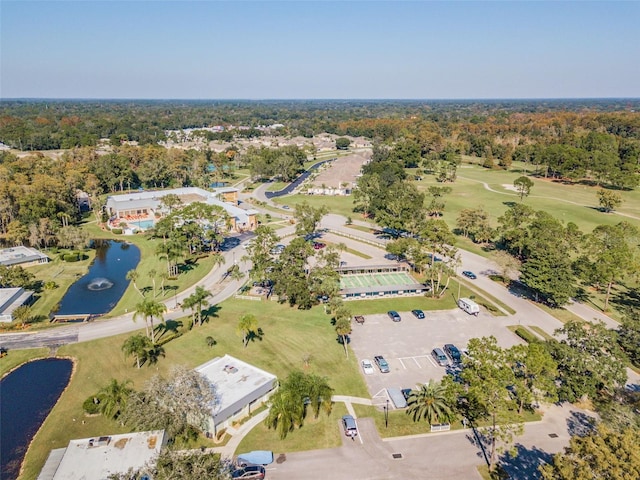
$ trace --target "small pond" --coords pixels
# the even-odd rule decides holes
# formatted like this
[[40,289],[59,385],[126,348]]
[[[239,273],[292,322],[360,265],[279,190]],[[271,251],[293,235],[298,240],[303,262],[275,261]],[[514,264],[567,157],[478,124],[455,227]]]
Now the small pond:
[[129,284],[126,275],[129,270],[135,269],[140,259],[140,252],[136,245],[119,241],[94,240],[94,248],[96,248],[96,257],[87,274],[76,281],[69,289],[61,301],[60,308],[56,313],[60,315],[81,314],[105,314],[112,310],[123,295]]
[[0,381],[0,445],[0,463],[1,467],[0,476],[3,480],[9,480],[17,478],[21,464],[27,449],[32,439],[66,387],[70,379],[73,365],[70,360],[50,358],[26,363],[8,375]]

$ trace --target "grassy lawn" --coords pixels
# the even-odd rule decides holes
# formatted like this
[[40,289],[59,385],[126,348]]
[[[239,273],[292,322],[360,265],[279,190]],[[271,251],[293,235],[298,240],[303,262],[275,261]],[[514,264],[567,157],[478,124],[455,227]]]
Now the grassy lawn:
[[[463,165],[458,170],[458,178],[455,183],[446,185],[452,187],[452,193],[445,197],[446,205],[443,218],[453,229],[458,215],[462,209],[480,206],[489,212],[493,226],[497,226],[497,218],[507,210],[509,204],[520,201],[516,193],[502,185],[512,185],[514,180],[522,175],[520,167],[509,171],[497,170],[490,170],[474,165]],[[551,212],[555,217],[564,222],[574,222],[585,232],[589,232],[599,224],[617,224],[624,219],[640,227],[640,220],[613,214],[604,214],[597,210],[598,203],[597,196],[598,187],[580,185],[568,185],[541,178],[529,177],[534,183],[530,196],[524,199],[524,203],[536,210],[545,210]],[[640,218],[640,191],[636,190],[619,192],[624,200],[618,212]],[[426,175],[417,185],[420,191],[426,191],[428,186],[437,184],[434,176]],[[487,184],[493,191],[488,190],[484,187],[483,182]]]
[[36,300],[32,307],[33,314],[47,316],[62,299],[69,287],[79,278],[88,272],[89,266],[95,257],[95,250],[88,250],[84,253],[87,255],[87,259],[79,262],[66,262],[60,259],[60,254],[48,254],[52,260],[46,264],[41,264],[29,267],[28,271],[34,274],[37,280],[44,282],[52,280],[57,284],[57,288],[50,290],[43,290],[35,295]]
[[[440,310],[447,310],[457,308],[457,299],[458,284],[455,279],[452,279],[448,290],[442,298],[434,298],[423,296],[384,298],[372,300],[351,300],[345,303],[354,315],[361,315],[385,313],[390,310],[403,311],[409,311],[415,309],[420,309],[425,311]],[[460,297],[473,297],[476,302],[488,308],[491,314],[495,316],[501,316],[504,314],[491,305],[491,302],[467,288],[464,284],[460,284]]]
[[[337,343],[335,331],[322,307],[316,307],[308,311],[303,311],[270,301],[262,301],[258,307],[254,302],[232,299],[214,307],[215,312],[208,322],[165,345],[166,357],[156,365],[135,369],[132,359],[125,360],[121,352],[121,346],[129,333],[94,341],[60,347],[58,355],[73,357],[76,361],[76,367],[69,386],[45,422],[27,455],[24,478],[36,478],[50,450],[65,446],[70,439],[126,432],[128,428],[100,417],[84,417],[81,406],[83,401],[113,378],[120,380],[131,379],[133,388],[141,388],[152,375],[166,373],[174,363],[193,367],[227,353],[284,378],[290,371],[297,369],[327,377],[336,394],[369,396],[354,355],[347,360],[341,345]],[[252,343],[245,349],[236,331],[239,316],[250,311],[257,312],[259,325],[264,331],[263,340]],[[213,336],[218,343],[213,347],[208,347],[206,336]],[[309,367],[305,371],[303,358],[310,355]],[[323,440],[314,445],[320,446],[333,440]],[[295,433],[290,441],[297,442]],[[310,438],[320,437],[311,433]]]
[[[373,418],[379,433],[382,438],[430,433],[430,425],[424,420],[414,422],[412,415],[408,415],[405,410],[390,410],[388,413],[388,421],[385,427],[384,411],[373,406],[353,404],[354,409],[358,417],[369,417]],[[521,417],[523,422],[539,421],[542,417],[539,413],[525,411]],[[451,430],[463,429],[463,425],[459,420],[451,424]]]
[[359,225],[351,224],[352,225],[345,224],[346,227],[352,229],[372,234],[375,232],[375,229]]
[[330,212],[340,214],[346,217],[350,216],[354,219],[356,215],[353,211],[353,200],[351,196],[307,195],[299,194],[273,199],[273,203],[289,205],[294,210],[295,206],[305,201],[312,206],[317,208],[322,206],[326,206]]
[[527,325],[527,327],[539,335],[546,340],[551,340],[555,338],[540,327],[536,325]]
[[333,404],[332,411],[329,416],[322,412],[316,420],[312,414],[307,417],[302,427],[289,433],[285,439],[281,440],[275,430],[267,428],[263,422],[254,427],[239,445],[237,452],[270,449],[276,454],[317,449],[332,448],[341,446],[341,429],[339,423],[342,416],[348,413],[344,403],[339,402]]
[[[498,309],[493,305],[498,305],[507,312],[512,315],[516,313],[516,311],[492,295],[483,290],[476,288],[474,284],[463,279],[459,282],[463,285],[467,284],[472,285],[472,288],[467,288],[473,293],[467,294],[461,294],[462,298],[466,296],[471,298],[491,312],[495,316],[502,316],[505,314]],[[477,292],[480,292],[480,297]]]
[[[457,305],[453,295],[446,294],[441,298],[434,298],[422,296],[404,297],[384,298],[372,300],[355,300],[346,302],[345,305],[350,309],[353,314],[363,315],[372,314],[385,313],[390,310],[403,311],[409,311],[415,309],[419,309],[427,311],[438,310],[446,310],[456,308]],[[461,293],[464,294],[464,288]]]
[[534,303],[537,307],[543,310],[564,324],[570,321],[584,321],[581,317],[563,308],[551,308],[547,306],[542,303]]
[[266,190],[267,191],[272,192],[279,191],[286,187],[289,183],[281,181],[277,181],[276,183],[275,181],[270,183]]
[[8,354],[0,359],[0,378],[20,365],[31,360],[47,357],[49,354],[49,348],[35,348],[33,349],[9,350]]
[[[357,250],[347,247],[344,251],[353,255],[366,259],[370,259],[373,258],[369,255]],[[330,245],[337,246],[337,244],[330,242],[326,242],[322,241],[327,245]]]

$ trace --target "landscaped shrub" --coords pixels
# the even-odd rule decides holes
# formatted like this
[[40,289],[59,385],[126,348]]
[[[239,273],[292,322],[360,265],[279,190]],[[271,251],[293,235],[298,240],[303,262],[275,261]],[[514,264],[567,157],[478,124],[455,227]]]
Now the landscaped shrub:
[[81,260],[81,258],[80,254],[76,253],[68,253],[70,254],[66,254],[63,256],[63,260],[66,262],[76,262],[80,260]]
[[99,399],[96,403],[97,397],[92,395],[86,399],[83,403],[83,409],[85,413],[90,414],[96,414],[100,413],[100,408]]
[[123,230],[120,228],[114,228],[110,231],[114,234],[118,235],[122,234]]
[[538,342],[538,341],[537,337],[530,332],[530,331],[523,327],[517,327],[515,330],[516,335],[517,335],[528,343],[533,343]]

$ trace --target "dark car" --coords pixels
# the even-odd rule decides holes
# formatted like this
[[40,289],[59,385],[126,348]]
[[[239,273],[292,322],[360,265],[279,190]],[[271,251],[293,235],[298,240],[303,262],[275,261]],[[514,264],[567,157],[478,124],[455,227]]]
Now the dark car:
[[389,373],[390,371],[389,365],[383,356],[374,356],[374,361],[378,367],[382,374],[383,373]]
[[424,319],[425,317],[425,315],[423,311],[418,309],[414,309],[416,310],[412,310],[411,312],[416,318],[420,319]]
[[459,363],[461,360],[461,353],[460,351],[455,345],[451,344],[445,344],[444,346],[444,350],[454,363]]
[[388,311],[388,316],[395,322],[400,322],[401,320],[401,318],[398,312],[396,311]]
[[232,471],[232,479],[253,480],[260,480],[265,478],[266,471],[264,467],[259,465],[249,465],[242,468]]
[[473,272],[469,271],[464,271],[463,270],[462,275],[470,279],[475,279],[478,277]]
[[404,388],[406,389],[402,389],[401,391],[405,399],[405,400],[409,401],[408,400],[411,395],[413,390],[409,388]]

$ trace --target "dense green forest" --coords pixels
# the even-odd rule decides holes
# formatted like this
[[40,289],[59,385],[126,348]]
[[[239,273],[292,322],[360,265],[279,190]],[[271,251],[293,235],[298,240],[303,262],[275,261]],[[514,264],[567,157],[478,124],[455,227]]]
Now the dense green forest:
[[[136,141],[142,144],[153,144],[165,139],[165,131],[219,125],[241,125],[250,127],[282,123],[286,134],[308,136],[324,132],[375,137],[388,140],[427,128],[443,138],[448,138],[456,129],[475,137],[500,131],[545,136],[550,127],[560,133],[565,129],[600,127],[609,134],[637,139],[640,134],[640,118],[635,112],[640,111],[640,101],[636,99],[602,100],[469,100],[447,101],[391,100],[243,101],[203,101],[47,100],[5,100],[0,102],[0,141],[13,148],[24,150],[40,150],[92,146],[101,138],[109,138],[113,143],[123,140]],[[475,148],[485,148],[486,141],[479,139]],[[571,112],[570,118],[562,119],[564,112]],[[381,123],[369,121],[384,119]]]

